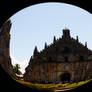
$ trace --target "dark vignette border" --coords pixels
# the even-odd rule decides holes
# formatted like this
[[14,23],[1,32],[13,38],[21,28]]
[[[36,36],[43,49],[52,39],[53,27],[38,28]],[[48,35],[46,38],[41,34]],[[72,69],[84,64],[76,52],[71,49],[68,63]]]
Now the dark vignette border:
[[[50,1],[44,0],[7,0],[7,3],[6,0],[0,0],[0,5],[1,3],[0,8],[1,9],[0,16],[0,26],[9,18],[14,14],[20,10],[31,5],[38,4],[38,3],[51,2],[61,2],[70,4],[75,5],[84,9],[90,12],[91,14],[92,12],[92,10],[89,9],[92,7],[91,5],[91,2],[90,0],[89,1],[87,0],[59,0],[61,1],[57,0],[48,0]],[[88,4],[89,2],[90,4],[90,5]]]
[[[59,2],[71,4],[82,8],[86,10],[91,13],[92,13],[91,7],[92,9],[91,0],[90,1],[84,0],[64,0],[58,1],[60,0],[55,1],[51,0],[48,1],[44,0],[21,0],[19,3],[19,0],[7,0],[7,3],[6,0],[1,0],[0,3],[0,10],[1,8],[0,13],[0,29],[2,25],[8,18],[9,18],[14,14],[20,10],[31,5],[38,4],[38,3],[51,2]],[[29,90],[33,92],[33,91],[37,91],[35,90],[29,89],[29,88],[22,85],[18,83],[11,79],[11,77],[7,74],[6,73],[2,68],[0,65],[0,89],[1,92],[6,90],[9,91],[16,91],[14,90],[19,91],[19,90],[23,91],[21,90],[25,91],[29,91]],[[82,92],[84,90],[87,92],[91,92],[92,90],[92,82],[89,83],[84,85],[76,89],[69,91],[65,91],[68,92]],[[4,90],[1,91],[1,89],[2,89]]]

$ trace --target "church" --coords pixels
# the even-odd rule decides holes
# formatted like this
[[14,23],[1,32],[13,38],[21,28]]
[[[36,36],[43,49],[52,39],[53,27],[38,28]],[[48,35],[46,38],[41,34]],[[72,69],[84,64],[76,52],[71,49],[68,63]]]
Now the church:
[[48,46],[46,42],[43,50],[39,52],[37,48],[38,47],[35,47],[33,55],[30,59],[29,64],[26,68],[25,70],[24,79],[26,81],[40,83],[53,83],[68,82],[72,81],[73,82],[77,82],[86,80],[92,78],[92,51],[87,47],[87,43],[86,41],[84,46],[79,40],[78,36],[76,36],[76,39],[72,38],[70,34],[70,30],[68,29],[63,29],[63,35],[58,40],[54,35],[53,43],[49,45]]

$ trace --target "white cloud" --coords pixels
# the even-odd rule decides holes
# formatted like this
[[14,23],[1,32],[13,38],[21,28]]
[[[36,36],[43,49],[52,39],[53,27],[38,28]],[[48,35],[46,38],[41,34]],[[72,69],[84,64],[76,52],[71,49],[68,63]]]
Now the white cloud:
[[14,57],[14,56],[11,55],[11,59],[12,65],[19,64],[21,69],[20,69],[23,74],[25,71],[26,66],[27,68],[28,62],[27,60],[21,61],[16,60]]

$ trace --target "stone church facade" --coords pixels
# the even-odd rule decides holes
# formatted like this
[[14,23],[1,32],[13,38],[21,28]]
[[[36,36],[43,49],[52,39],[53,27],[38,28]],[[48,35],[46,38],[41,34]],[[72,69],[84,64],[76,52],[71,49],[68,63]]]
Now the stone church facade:
[[46,42],[44,48],[40,53],[37,48],[38,47],[35,47],[33,55],[30,59],[29,64],[25,70],[26,70],[25,74],[24,75],[24,80],[27,81],[33,82],[46,83],[52,83],[67,82],[74,81],[72,82],[78,81],[76,82],[86,80],[92,78],[92,51],[87,48],[87,42],[85,42],[85,45],[79,42],[78,36],[77,35],[76,39],[72,38],[70,34],[70,30],[68,29],[63,29],[63,33],[62,37],[58,39],[54,36],[53,43],[50,45],[48,47]]

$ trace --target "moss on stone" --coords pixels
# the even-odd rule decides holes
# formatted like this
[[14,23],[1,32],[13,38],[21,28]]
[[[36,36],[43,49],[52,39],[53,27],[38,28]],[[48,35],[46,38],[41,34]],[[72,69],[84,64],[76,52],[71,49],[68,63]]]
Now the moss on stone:
[[7,32],[6,31],[6,35],[10,40],[11,35]]

